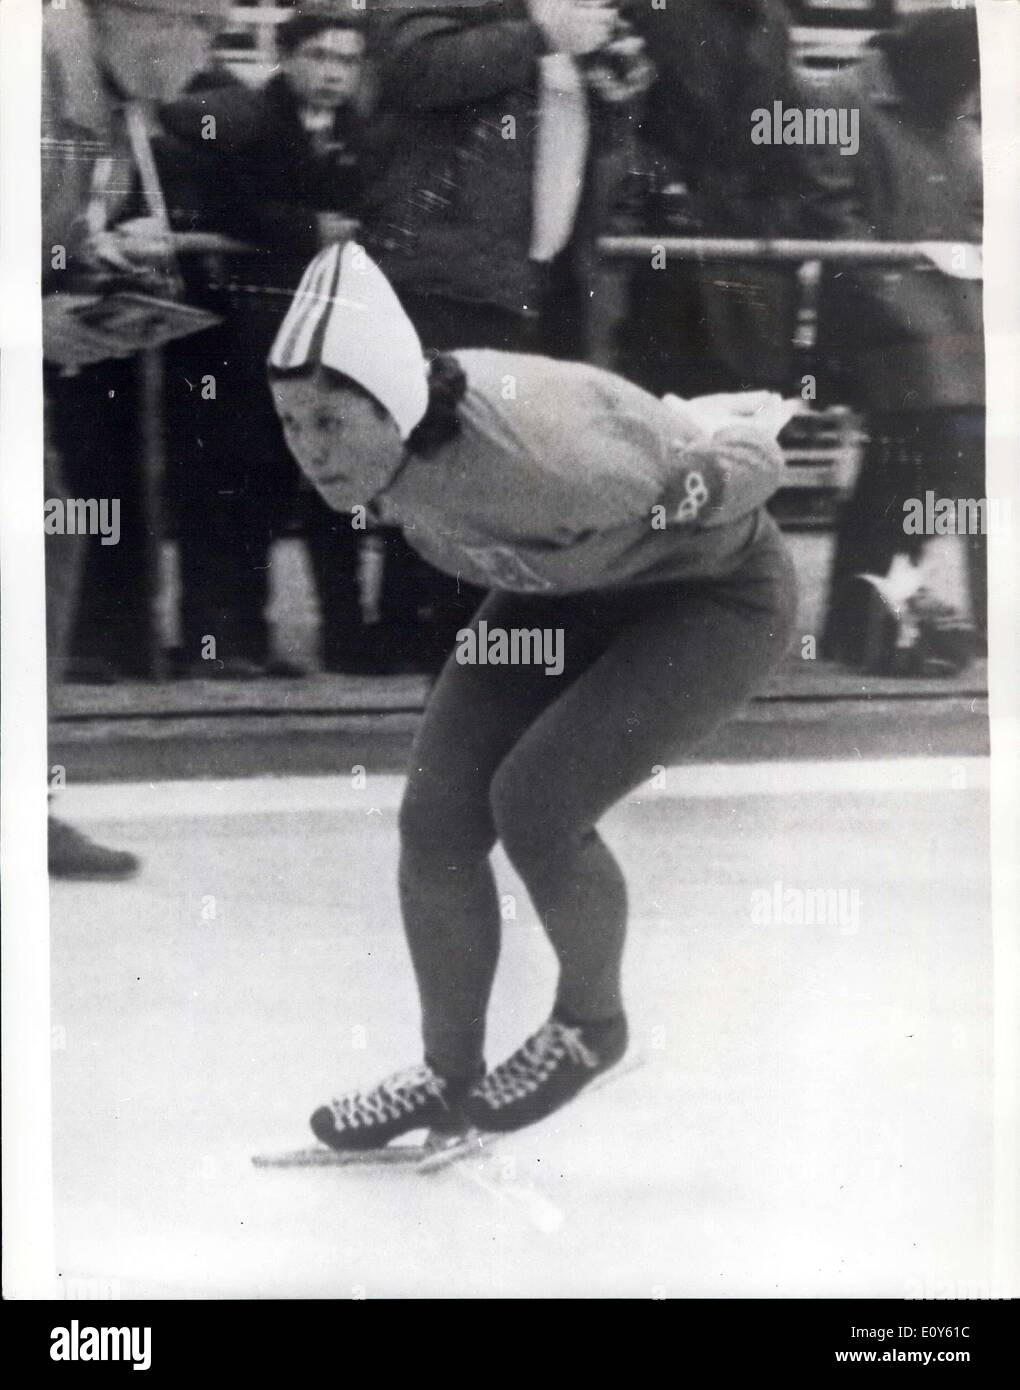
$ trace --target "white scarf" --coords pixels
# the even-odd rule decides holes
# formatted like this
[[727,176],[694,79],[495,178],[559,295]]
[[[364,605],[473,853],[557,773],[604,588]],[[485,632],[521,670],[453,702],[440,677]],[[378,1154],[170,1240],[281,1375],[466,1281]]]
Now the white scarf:
[[531,259],[541,263],[551,261],[570,239],[582,191],[590,136],[586,86],[576,63],[568,54],[545,55],[540,61],[540,81],[537,142],[533,175],[533,205]]

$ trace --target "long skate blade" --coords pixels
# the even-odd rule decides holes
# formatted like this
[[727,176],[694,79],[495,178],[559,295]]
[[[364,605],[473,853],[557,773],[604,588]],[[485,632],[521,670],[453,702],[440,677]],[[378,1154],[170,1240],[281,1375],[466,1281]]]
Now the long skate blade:
[[428,1151],[424,1145],[414,1144],[349,1151],[337,1151],[321,1146],[257,1155],[252,1157],[253,1166],[260,1168],[305,1168],[363,1166],[412,1166],[421,1161]]
[[[507,1138],[535,1129],[533,1124],[521,1130],[481,1132],[473,1127],[445,1142],[431,1134],[416,1169],[420,1174],[432,1174],[470,1158],[487,1158],[495,1147]],[[568,1105],[581,1100],[587,1095],[621,1079],[643,1065],[648,1060],[642,1051],[627,1053],[621,1060],[591,1081]]]
[[501,1137],[494,1135],[484,1135],[471,1127],[462,1133],[448,1138],[439,1138],[432,1136],[417,1164],[417,1171],[423,1174],[434,1173],[450,1166],[468,1157],[484,1157],[492,1145],[487,1141]]

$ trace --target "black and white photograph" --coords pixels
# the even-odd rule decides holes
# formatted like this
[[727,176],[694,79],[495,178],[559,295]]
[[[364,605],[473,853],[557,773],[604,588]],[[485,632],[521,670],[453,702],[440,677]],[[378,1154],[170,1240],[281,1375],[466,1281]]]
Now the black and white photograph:
[[964,1306],[1014,1300],[1020,1285],[1017,1140],[1020,524],[1020,2],[1001,0],[4,0],[3,518],[4,1300],[58,1302],[42,1361],[160,1361],[120,1302],[603,1299],[691,1303],[860,1300],[817,1363],[977,1361]]

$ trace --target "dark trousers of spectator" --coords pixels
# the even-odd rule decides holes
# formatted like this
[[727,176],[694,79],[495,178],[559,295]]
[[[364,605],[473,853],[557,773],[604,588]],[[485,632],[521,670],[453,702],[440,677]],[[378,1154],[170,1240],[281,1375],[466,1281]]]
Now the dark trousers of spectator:
[[[78,612],[80,589],[89,542],[89,537],[54,530],[47,532],[45,540],[45,573],[48,688],[52,689],[65,675],[70,634]],[[56,385],[58,377],[47,370],[44,376],[44,501],[65,500],[72,494],[66,482],[60,446]]]
[[653,270],[643,267],[635,270],[629,285],[629,306],[616,335],[616,366],[621,374],[658,397],[671,392],[685,397],[750,389],[789,390],[794,367],[791,345],[795,326],[796,287],[793,276],[773,268],[736,267],[726,263],[706,263]]
[[267,383],[261,341],[265,333],[246,338],[234,323],[185,341],[172,350],[167,376],[167,472],[168,510],[175,518],[179,552],[182,641],[185,662],[198,663],[214,637],[216,657],[263,665],[273,659],[273,644],[267,612],[271,587],[272,543],[296,520],[305,536],[320,608],[320,658],[324,666],[335,669],[356,660],[363,633],[357,583],[358,537],[348,516],[333,512],[303,481],[283,439]]
[[[923,503],[927,490],[938,498],[979,500],[985,497],[985,410],[976,408],[873,414],[868,421],[869,439],[855,490],[840,512],[829,591],[829,603],[822,646],[825,656],[856,665],[863,659],[866,618],[861,587],[849,582],[861,573],[885,576],[895,555],[904,554],[915,562],[920,561],[927,537],[906,533],[904,502],[913,498]],[[987,548],[985,535],[969,535],[959,538],[966,549],[970,605],[975,628],[983,635],[987,629]]]
[[[416,666],[437,672],[456,643],[456,632],[468,626],[487,591],[436,570],[415,554],[398,530],[387,528],[379,532],[384,545],[385,564],[380,615],[389,656],[397,667]],[[492,305],[467,303],[433,295],[401,292],[400,299],[425,348],[448,352],[458,348],[487,348],[512,352],[537,351],[536,320]]]
[[[73,546],[70,536],[56,538],[49,551],[77,551],[72,584],[59,586],[67,591],[59,622],[61,635],[57,644],[68,678],[112,679],[118,676],[145,677],[155,673],[153,627],[158,581],[158,543],[147,504],[139,415],[139,365],[137,360],[111,360],[66,376],[46,371],[47,453],[60,463],[49,470],[46,489],[59,488],[62,499],[93,499],[119,505],[119,533],[115,543],[103,544],[102,536],[92,535]],[[58,574],[63,561],[55,556],[52,569]]]

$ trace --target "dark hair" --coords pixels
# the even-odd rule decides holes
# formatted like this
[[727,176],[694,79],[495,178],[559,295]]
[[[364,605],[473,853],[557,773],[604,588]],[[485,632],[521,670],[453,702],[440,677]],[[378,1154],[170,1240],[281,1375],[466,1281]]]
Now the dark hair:
[[912,16],[903,25],[880,38],[896,87],[918,115],[936,123],[945,119],[977,86],[980,75],[977,22],[974,9],[962,10],[941,10]]
[[[429,398],[425,414],[406,441],[409,453],[422,457],[430,457],[459,433],[461,426],[459,406],[466,393],[468,378],[454,355],[431,350],[426,353],[429,364]],[[269,366],[268,373],[271,382],[310,378],[319,370],[331,387],[347,391],[369,400],[381,418],[389,413],[378,399],[352,378],[325,365],[310,362],[296,368],[285,369]]]
[[425,354],[429,361],[429,398],[425,415],[408,438],[408,449],[412,454],[429,458],[461,431],[460,405],[466,393],[467,377],[457,358],[451,354],[430,350]]
[[277,28],[276,34],[277,44],[281,54],[290,55],[303,43],[325,31],[336,29],[349,30],[363,34],[366,30],[366,19],[364,11],[344,10],[338,4],[335,9],[316,8],[310,11],[299,11]]

